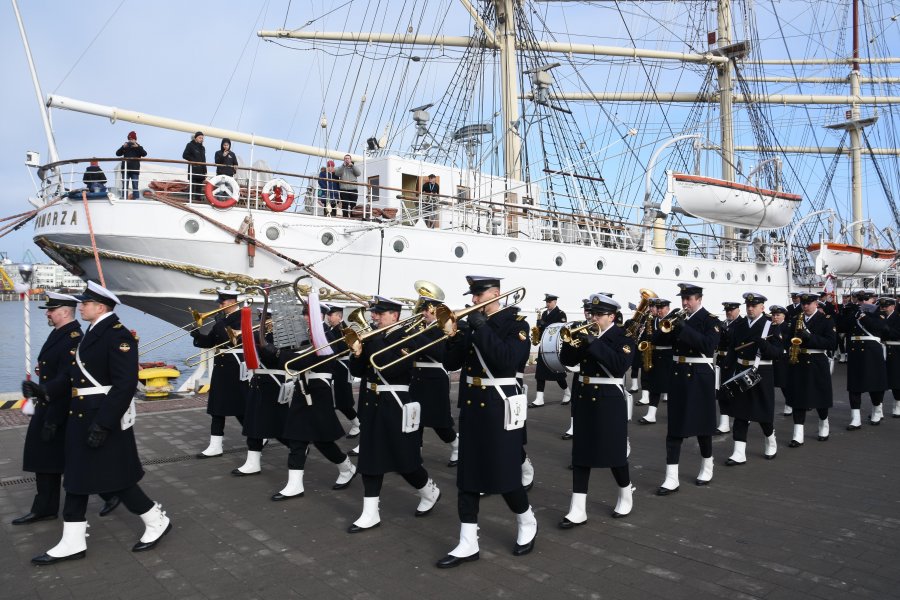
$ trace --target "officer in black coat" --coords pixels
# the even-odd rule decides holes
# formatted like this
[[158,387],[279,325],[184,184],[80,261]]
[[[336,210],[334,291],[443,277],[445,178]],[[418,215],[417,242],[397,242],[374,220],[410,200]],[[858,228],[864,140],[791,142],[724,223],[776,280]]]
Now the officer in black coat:
[[733,429],[734,451],[725,464],[729,466],[746,464],[746,445],[749,422],[758,422],[765,437],[765,459],[774,459],[777,453],[777,445],[774,430],[774,372],[773,361],[779,357],[782,351],[782,345],[779,327],[773,327],[770,318],[764,314],[766,297],[758,293],[748,292],[743,294],[747,316],[735,324],[729,332],[729,345],[725,363],[726,371],[738,374],[754,369],[759,377],[759,382],[747,390],[736,390],[732,387],[722,391],[732,395],[731,408],[735,420]]
[[879,425],[883,417],[882,405],[884,393],[888,386],[884,347],[880,338],[888,332],[888,326],[883,316],[878,311],[874,290],[867,289],[857,291],[858,311],[856,315],[847,315],[845,323],[848,333],[847,387],[851,409],[851,421],[847,428],[850,432],[861,428],[860,408],[862,394],[868,392],[874,409],[870,416],[870,425]]
[[[349,440],[359,437],[360,424],[357,412],[355,408],[355,400],[353,392],[353,377],[349,369],[349,356],[345,355],[330,364],[333,375],[334,405],[350,422],[351,427],[346,436]],[[339,354],[346,350],[346,346],[343,342],[343,330],[346,325],[343,320],[343,307],[327,304],[321,304],[325,320],[325,334],[328,342],[336,342],[330,347]]]
[[189,161],[188,170],[190,185],[190,198],[195,201],[203,197],[206,176],[207,172],[205,148],[203,144],[204,140],[204,134],[198,130],[186,145],[182,157],[185,161]]
[[[718,381],[723,382],[734,376],[734,372],[727,369],[725,365],[731,331],[734,326],[745,318],[740,313],[740,302],[722,302],[725,315],[725,320],[721,325],[720,337],[716,352],[716,367],[718,371]],[[723,435],[731,431],[731,397],[721,388],[716,390],[716,395],[720,416],[716,434]]]
[[[789,447],[796,448],[804,444],[804,427],[807,410],[816,409],[819,418],[818,441],[826,441],[830,433],[828,414],[833,402],[830,354],[837,348],[837,336],[835,319],[818,311],[816,294],[802,294],[800,299],[803,309],[791,322],[785,323],[782,334],[787,354],[788,382],[789,392],[786,396],[793,409],[793,435]],[[799,340],[801,344],[792,344],[793,339]]]
[[500,278],[489,276],[466,276],[473,305],[485,305],[465,316],[465,325],[453,319],[446,324],[445,333],[449,335],[444,365],[450,371],[460,369],[459,460],[457,475],[458,509],[461,524],[460,543],[436,564],[440,568],[449,568],[479,558],[477,527],[480,494],[501,494],[509,507],[517,515],[518,533],[513,555],[523,555],[533,551],[537,530],[537,523],[522,481],[522,460],[524,429],[506,415],[508,402],[514,411],[522,399],[516,373],[526,359],[530,349],[528,325],[523,316],[500,305]]
[[657,412],[660,401],[663,396],[668,394],[674,365],[672,360],[674,337],[673,332],[665,333],[660,330],[659,325],[661,321],[670,317],[670,309],[671,301],[663,298],[650,299],[651,306],[655,307],[655,314],[652,318],[648,342],[652,349],[652,368],[642,373],[642,394],[647,393],[648,405],[647,414],[638,421],[641,425],[653,424],[657,422]]
[[[45,565],[69,559],[84,558],[86,551],[86,509],[90,494],[115,493],[130,512],[140,515],[146,531],[132,549],[136,552],[151,549],[171,528],[170,520],[160,506],[147,497],[138,484],[144,474],[137,450],[133,428],[134,396],[137,386],[138,360],[137,342],[112,310],[119,302],[115,295],[94,282],[89,282],[86,291],[79,296],[81,317],[90,323],[68,370],[71,399],[66,427],[64,487],[66,492],[62,541],[44,554],[32,559],[33,564]],[[34,395],[43,399],[54,396],[66,385],[59,381],[49,388],[37,389]]]
[[674,365],[668,403],[668,428],[666,440],[666,477],[656,494],[666,496],[679,490],[678,472],[681,446],[685,437],[697,437],[702,459],[701,469],[695,483],[699,485],[707,485],[713,476],[712,439],[716,423],[715,411],[716,393],[715,352],[719,342],[721,327],[719,320],[702,307],[702,288],[693,284],[679,283],[682,309],[673,321],[672,330],[675,335],[673,347],[673,361]]
[[900,315],[896,310],[896,299],[888,297],[881,297],[878,303],[884,315],[887,326],[887,331],[883,337],[886,348],[886,364],[888,376],[888,385],[894,399],[894,407],[892,413],[892,418],[900,418]]
[[[78,300],[72,296],[47,292],[48,300],[41,308],[45,310],[49,325],[54,328],[40,350],[36,372],[39,384],[54,392],[41,399],[33,399],[34,411],[26,433],[23,457],[23,471],[36,473],[36,492],[30,512],[13,520],[12,525],[20,525],[48,519],[56,519],[59,507],[60,489],[65,460],[65,423],[69,405],[70,393],[68,370],[82,335],[80,324],[74,319],[74,310]],[[23,383],[23,395],[30,397],[31,381]]]
[[450,377],[443,365],[446,349],[443,332],[436,326],[428,327],[436,321],[435,310],[442,302],[427,296],[421,296],[418,301],[421,308],[422,320],[416,331],[421,331],[421,345],[434,344],[417,354],[414,360],[410,384],[410,397],[422,405],[421,432],[427,427],[432,428],[441,440],[451,446],[448,466],[452,467],[458,465],[458,452],[459,444],[450,405]]
[[[539,407],[545,404],[544,397],[545,385],[548,380],[556,382],[564,391],[562,404],[566,404],[570,401],[571,393],[566,380],[567,372],[557,373],[548,367],[539,348],[535,374],[536,388],[536,398],[528,406],[533,407]],[[538,319],[536,325],[539,332],[539,337],[542,336],[547,327],[553,324],[569,322],[565,313],[557,306],[558,296],[547,293],[544,300],[546,307]]]
[[199,329],[191,332],[194,347],[211,349],[216,348],[208,395],[207,412],[211,416],[210,441],[209,446],[195,457],[202,459],[221,456],[223,451],[225,420],[227,416],[235,416],[242,425],[246,408],[246,399],[248,384],[242,349],[240,342],[235,345],[230,344],[229,329],[239,334],[241,330],[241,321],[240,308],[237,302],[238,291],[229,289],[217,289],[217,300],[223,315],[218,315],[211,330],[204,334]]
[[404,327],[391,327],[398,322],[402,305],[392,299],[376,296],[370,310],[376,329],[381,331],[368,337],[364,343],[357,340],[350,345],[351,355],[349,366],[354,376],[365,378],[366,386],[361,392],[359,407],[360,427],[360,439],[358,469],[362,475],[364,488],[364,504],[362,514],[348,529],[348,533],[357,533],[380,525],[379,499],[385,473],[398,472],[418,493],[420,501],[414,515],[420,517],[429,514],[442,494],[422,465],[420,425],[413,427],[413,423],[421,418],[421,407],[410,397],[409,388],[413,368],[412,359],[405,359],[388,368],[376,370],[370,360],[374,353],[384,350],[378,357],[378,363],[384,365],[408,355],[421,343],[421,337],[405,341],[409,336]]
[[591,298],[591,328],[570,343],[563,343],[559,359],[568,366],[580,365],[579,378],[581,383],[572,403],[574,429],[572,454],[573,476],[573,493],[568,513],[558,525],[563,529],[569,529],[587,522],[586,503],[591,468],[610,468],[619,489],[616,507],[612,514],[613,518],[622,518],[630,514],[633,504],[633,492],[627,462],[627,409],[632,400],[625,390],[625,375],[631,364],[631,357],[636,351],[636,345],[614,321],[616,312],[620,307],[617,301],[595,293]]
[[[579,374],[580,367],[574,367],[573,378],[571,389],[573,396],[577,396],[580,387]],[[591,310],[592,306],[590,297],[582,300],[582,305],[584,317],[584,320],[587,321],[591,319]],[[571,415],[569,428],[561,435],[561,439],[565,440],[569,440],[573,438],[574,426],[574,420]],[[601,292],[600,294],[612,298],[612,295],[606,294]],[[570,415],[572,411],[570,410]]]

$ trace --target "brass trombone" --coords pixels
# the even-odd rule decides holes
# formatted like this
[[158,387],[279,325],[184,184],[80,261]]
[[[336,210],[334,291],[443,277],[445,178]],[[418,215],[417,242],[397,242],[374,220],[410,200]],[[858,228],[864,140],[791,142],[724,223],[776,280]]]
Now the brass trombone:
[[[203,327],[203,321],[214,315],[227,309],[233,305],[225,306],[203,313],[201,313],[189,307],[188,309],[192,316],[193,321],[150,341],[143,345],[139,353],[140,357],[154,351]],[[245,301],[251,303],[253,299],[249,298]],[[191,327],[188,329],[184,328]]]
[[[242,335],[241,330],[232,328],[226,326],[226,332],[229,338],[228,340],[209,348],[205,348],[200,351],[185,358],[184,364],[189,367],[195,367],[206,359],[201,358],[204,353],[208,351],[213,351],[213,358],[222,352],[224,347],[229,346],[234,349],[241,343]],[[267,334],[271,330],[272,324],[271,319],[266,319],[266,330]],[[259,330],[259,323],[253,326],[252,331],[255,332]]]
[[[344,351],[327,356],[326,358],[312,366],[299,371],[291,371],[288,366],[324,348],[330,347],[340,342],[346,341],[344,337],[332,341],[322,346],[312,347],[304,351],[287,361],[284,366],[286,373],[291,377],[296,377],[305,372],[346,354],[350,351],[346,349]],[[358,307],[352,311],[348,317],[350,325],[341,331],[345,335],[348,330],[356,330],[365,331],[371,328],[365,317],[366,307]]]
[[[436,320],[427,326],[372,354],[370,358],[370,363],[375,370],[383,370],[418,354],[427,349],[447,339],[449,335],[445,334],[429,343],[415,349],[399,358],[384,365],[378,365],[376,357],[389,350],[401,345],[435,327],[442,329],[450,322],[455,322],[464,317],[506,297],[513,296],[513,303],[504,305],[501,310],[517,305],[525,299],[525,287],[520,287],[504,293],[495,298],[455,311],[450,310],[446,305],[439,305],[436,310]],[[366,338],[358,338],[362,342]],[[352,345],[348,341],[348,346]]]

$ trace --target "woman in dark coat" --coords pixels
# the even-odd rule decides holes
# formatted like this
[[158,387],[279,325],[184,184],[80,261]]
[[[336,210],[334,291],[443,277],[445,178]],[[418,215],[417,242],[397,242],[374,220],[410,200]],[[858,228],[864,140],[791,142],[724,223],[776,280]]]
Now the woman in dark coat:
[[236,169],[238,165],[237,157],[231,150],[231,139],[225,138],[221,140],[220,150],[215,153],[214,157],[214,161],[216,165],[216,175],[224,175],[234,177],[236,173]]
[[619,304],[605,295],[593,294],[591,298],[591,319],[600,335],[587,335],[574,344],[563,344],[559,358],[567,366],[580,365],[579,377],[582,383],[572,401],[573,420],[573,443],[572,454],[573,476],[573,494],[569,513],[558,523],[561,528],[568,529],[587,522],[586,503],[589,477],[591,468],[610,468],[619,488],[618,500],[612,516],[616,518],[626,517],[632,510],[633,492],[627,462],[627,414],[630,396],[625,393],[624,376],[631,366],[636,347],[633,340],[620,328],[613,323]]

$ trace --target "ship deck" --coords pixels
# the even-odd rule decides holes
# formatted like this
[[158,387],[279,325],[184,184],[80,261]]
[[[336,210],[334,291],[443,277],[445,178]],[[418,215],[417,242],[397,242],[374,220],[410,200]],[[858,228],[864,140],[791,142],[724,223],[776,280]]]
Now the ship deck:
[[[358,478],[346,491],[331,491],[337,470],[313,449],[306,466],[306,497],[276,504],[268,498],[285,484],[286,449],[275,442],[264,451],[262,476],[238,479],[228,473],[243,462],[242,440],[234,420],[228,420],[225,457],[198,462],[192,456],[206,445],[209,421],[200,398],[142,404],[136,431],[147,474],[141,485],[173,518],[174,530],[152,552],[133,554],[128,549],[143,531],[139,519],[121,507],[105,519],[96,516],[100,499],[91,498],[88,558],[44,568],[31,567],[28,561],[59,541],[61,520],[14,528],[9,520],[29,510],[34,485],[19,469],[25,429],[20,413],[0,415],[0,519],[3,598],[324,598],[448,598],[557,597],[669,599],[726,598],[802,599],[896,598],[900,584],[900,479],[896,475],[900,421],[887,417],[881,426],[848,433],[844,428],[849,419],[844,366],[838,365],[834,376],[836,405],[832,412],[832,438],[823,444],[815,440],[815,412],[808,417],[806,446],[790,450],[791,419],[776,415],[779,449],[776,461],[762,460],[762,436],[757,426],[750,429],[747,466],[728,468],[722,464],[731,451],[731,438],[714,439],[715,476],[708,488],[692,485],[700,461],[695,443],[684,444],[680,493],[662,499],[652,494],[663,478],[666,405],[662,405],[657,426],[631,426],[631,474],[637,489],[633,514],[618,521],[608,517],[615,500],[615,484],[609,472],[593,472],[586,526],[563,532],[555,524],[567,512],[570,495],[569,444],[558,436],[568,425],[569,412],[555,384],[548,384],[548,406],[530,411],[528,451],[536,467],[536,484],[530,495],[540,526],[535,552],[526,557],[512,557],[516,521],[498,496],[483,499],[481,511],[481,560],[444,572],[432,564],[456,545],[459,528],[456,515],[455,470],[446,466],[447,449],[431,431],[425,434],[424,463],[445,495],[427,518],[412,518],[418,498],[398,475],[386,476],[381,506],[382,527],[354,536],[344,532],[361,511],[362,483]],[[339,443],[347,450],[356,442],[344,440]]]

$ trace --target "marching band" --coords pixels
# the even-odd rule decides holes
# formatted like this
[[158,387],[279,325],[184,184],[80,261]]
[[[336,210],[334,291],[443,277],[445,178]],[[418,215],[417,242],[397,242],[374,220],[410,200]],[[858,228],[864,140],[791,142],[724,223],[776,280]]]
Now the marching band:
[[[196,458],[222,457],[225,417],[236,416],[248,444],[246,461],[231,472],[238,477],[259,474],[266,440],[277,440],[288,448],[287,484],[271,497],[272,502],[304,497],[304,472],[310,444],[338,468],[333,490],[346,490],[361,473],[364,506],[347,532],[360,533],[381,525],[380,499],[385,473],[398,473],[418,494],[414,517],[429,516],[444,494],[427,472],[422,456],[424,428],[431,428],[448,449],[448,467],[455,467],[459,541],[435,566],[448,569],[480,558],[478,517],[481,497],[500,494],[515,516],[517,528],[511,554],[519,557],[534,550],[539,526],[528,495],[535,473],[526,452],[528,408],[542,407],[545,381],[557,381],[572,417],[562,439],[571,440],[572,491],[569,510],[557,523],[565,531],[587,523],[590,469],[610,469],[619,492],[611,517],[626,518],[633,510],[635,489],[630,478],[628,428],[633,405],[647,406],[638,424],[656,425],[661,400],[666,402],[665,476],[655,493],[663,497],[680,491],[680,452],[685,438],[696,437],[702,459],[694,484],[708,486],[714,475],[712,436],[732,433],[733,451],[722,465],[745,465],[750,422],[760,424],[763,458],[775,459],[775,388],[781,389],[794,430],[787,448],[804,447],[806,412],[816,410],[818,442],[830,437],[829,411],[834,404],[831,375],[839,346],[847,349],[850,432],[862,428],[862,394],[871,398],[870,426],[882,423],[884,392],[890,389],[895,400],[891,417],[900,418],[900,322],[894,297],[877,298],[873,290],[860,290],[842,307],[822,302],[820,294],[792,293],[790,306],[771,305],[766,315],[766,296],[749,291],[741,302],[724,302],[724,321],[703,307],[703,288],[679,283],[680,308],[671,309],[671,301],[643,288],[632,318],[621,326],[621,305],[607,292],[592,293],[582,302],[585,320],[569,322],[553,294],[545,294],[546,307],[532,328],[518,307],[526,292],[520,287],[503,293],[499,276],[467,276],[471,305],[453,312],[444,302],[444,291],[428,281],[415,282],[418,299],[409,318],[401,319],[404,303],[380,295],[343,321],[343,307],[300,296],[296,321],[305,324],[292,337],[279,334],[279,317],[265,305],[255,327],[236,290],[217,289],[219,309],[211,331],[190,330],[195,345],[215,353],[207,411],[212,416],[210,444]],[[143,520],[146,530],[132,551],[150,550],[173,528],[169,517],[137,486],[143,472],[134,438],[137,342],[113,311],[119,299],[92,281],[80,297],[48,293],[47,323],[55,329],[39,355],[40,380],[23,382],[23,392],[36,406],[26,437],[23,469],[37,473],[37,493],[29,513],[12,521],[22,525],[58,516],[60,480],[66,491],[62,541],[32,562],[38,566],[86,556],[86,505],[90,493],[103,496],[105,515],[120,501]],[[533,345],[538,345],[537,397],[529,403],[523,374]],[[451,410],[451,376],[459,376],[458,421]],[[90,326],[83,335],[73,313],[78,303]],[[345,453],[337,441],[358,438],[359,446]],[[336,411],[342,413],[351,428],[346,431]],[[357,402],[352,387],[359,380]]]

